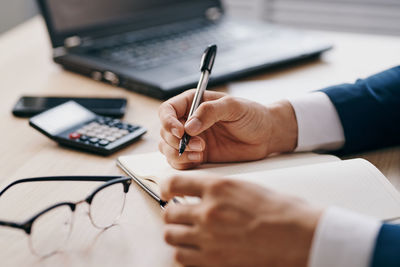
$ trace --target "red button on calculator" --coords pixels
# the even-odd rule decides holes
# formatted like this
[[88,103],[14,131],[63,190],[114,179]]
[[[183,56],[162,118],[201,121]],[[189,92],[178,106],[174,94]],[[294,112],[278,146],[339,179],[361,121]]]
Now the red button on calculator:
[[74,132],[75,133],[70,133],[69,136],[70,139],[75,139],[73,140],[78,139],[82,136],[78,133]]

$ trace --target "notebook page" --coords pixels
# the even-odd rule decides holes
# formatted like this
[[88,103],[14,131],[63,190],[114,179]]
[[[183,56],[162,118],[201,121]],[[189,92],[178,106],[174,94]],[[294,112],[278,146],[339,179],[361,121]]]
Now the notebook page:
[[274,156],[258,161],[240,163],[208,164],[202,165],[195,169],[191,170],[180,171],[172,168],[167,162],[165,157],[159,152],[133,155],[119,157],[117,163],[124,171],[139,178],[152,180],[158,184],[163,180],[173,175],[180,174],[191,175],[197,175],[213,173],[213,174],[226,176],[236,174],[241,174],[251,172],[285,168],[310,164],[314,164],[323,162],[340,161],[340,159],[334,156],[328,155],[320,155],[313,153],[297,153]]
[[305,199],[311,203],[323,206],[335,205],[383,220],[398,217],[400,216],[400,194],[380,172],[377,168],[367,161],[360,159],[349,160],[297,167],[288,169],[256,172],[230,176],[236,179],[241,179],[253,182],[277,191],[294,195]]

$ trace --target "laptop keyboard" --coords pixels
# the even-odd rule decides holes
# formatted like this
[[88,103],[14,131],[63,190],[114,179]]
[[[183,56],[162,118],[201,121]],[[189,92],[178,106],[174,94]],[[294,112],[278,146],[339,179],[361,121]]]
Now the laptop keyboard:
[[127,42],[130,38],[128,33],[121,43],[113,46],[100,49],[96,51],[97,55],[109,61],[121,64],[139,70],[145,70],[171,63],[171,61],[181,58],[194,56],[200,58],[206,47],[211,44],[217,44],[220,51],[225,51],[231,49],[231,43],[238,41],[239,37],[230,32],[227,25],[217,25],[213,24],[205,27],[200,27],[196,29],[170,33],[166,35],[164,30],[164,36],[155,37],[139,41]]

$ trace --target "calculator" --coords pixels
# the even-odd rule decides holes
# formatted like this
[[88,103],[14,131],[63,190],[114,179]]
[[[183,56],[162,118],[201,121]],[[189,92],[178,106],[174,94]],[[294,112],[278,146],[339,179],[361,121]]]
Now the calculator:
[[69,101],[33,117],[28,121],[31,126],[50,138],[62,145],[85,151],[103,155],[109,155],[134,142],[146,133],[146,129],[140,126],[126,123],[114,118],[101,116],[97,115],[89,110],[73,101]]

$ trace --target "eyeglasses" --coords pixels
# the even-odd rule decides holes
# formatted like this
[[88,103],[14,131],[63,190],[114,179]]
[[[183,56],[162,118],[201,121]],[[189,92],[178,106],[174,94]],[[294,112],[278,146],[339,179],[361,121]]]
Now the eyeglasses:
[[98,177],[88,176],[61,176],[59,177],[48,177],[30,178],[18,180],[10,184],[0,192],[0,197],[9,189],[17,184],[33,182],[64,181],[106,182],[98,187],[83,200],[76,202],[61,202],[53,205],[41,211],[29,219],[22,223],[4,221],[0,221],[0,226],[12,227],[23,230],[28,236],[29,246],[33,254],[42,257],[49,256],[61,250],[68,240],[72,230],[74,212],[79,204],[86,203],[89,205],[89,213],[90,220],[94,227],[101,229],[105,229],[115,224],[122,214],[125,205],[126,195],[133,180],[152,197],[159,203],[163,209],[168,203],[163,201],[150,189],[137,178],[133,178],[121,176],[102,176]]

